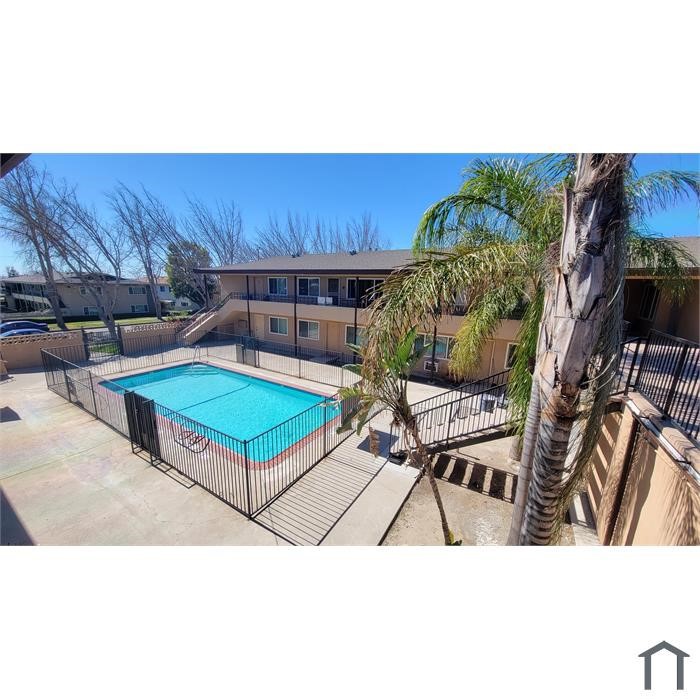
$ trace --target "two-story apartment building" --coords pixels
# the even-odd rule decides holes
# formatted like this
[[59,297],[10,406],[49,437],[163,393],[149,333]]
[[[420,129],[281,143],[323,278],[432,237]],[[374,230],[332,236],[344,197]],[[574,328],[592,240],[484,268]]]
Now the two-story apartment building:
[[[113,313],[120,315],[150,315],[155,313],[155,305],[149,287],[138,280],[122,278],[118,280],[109,275],[102,275],[97,289],[98,295],[104,294],[106,300],[116,293]],[[46,280],[43,275],[19,275],[0,279],[7,309],[11,312],[51,311],[51,306],[47,295]],[[97,317],[98,313],[93,296],[77,277],[59,274],[56,280],[56,288],[64,317]]]
[[[224,267],[200,269],[195,271],[219,276],[221,299],[230,297],[218,311],[200,325],[198,333],[203,334],[215,328],[221,331],[318,350],[320,354],[328,351],[347,352],[347,342],[360,342],[367,323],[367,308],[386,277],[396,269],[413,261],[411,250],[386,250],[354,253],[317,254],[273,257]],[[690,293],[681,304],[672,304],[662,298],[649,271],[632,267],[628,270],[625,288],[625,316],[630,333],[644,335],[652,328],[697,341],[699,333],[699,283],[698,266],[687,269],[692,282]],[[443,317],[436,329],[428,318],[420,329],[428,343],[435,337],[435,366],[431,365],[433,352],[427,353],[417,372],[426,375],[448,373],[449,358],[455,334],[463,322],[463,309],[456,307],[451,314]],[[519,318],[503,319],[484,349],[476,376],[486,376],[509,368],[520,325]],[[700,255],[700,236],[676,238],[697,260]]]
[[[354,253],[312,254],[297,256],[281,256],[217,268],[199,269],[200,273],[216,274],[219,278],[221,299],[231,296],[210,322],[201,326],[201,333],[214,329],[239,335],[251,335],[263,340],[302,346],[322,353],[327,351],[348,352],[347,343],[361,342],[367,322],[367,308],[389,273],[413,260],[411,250],[385,250]],[[429,344],[436,335],[434,367],[432,349],[415,372],[425,375],[448,373],[448,361],[454,337],[464,318],[456,309],[454,315],[444,316],[437,329],[428,320],[420,329]],[[509,363],[520,323],[518,319],[504,319],[484,351],[478,377],[503,370]]]

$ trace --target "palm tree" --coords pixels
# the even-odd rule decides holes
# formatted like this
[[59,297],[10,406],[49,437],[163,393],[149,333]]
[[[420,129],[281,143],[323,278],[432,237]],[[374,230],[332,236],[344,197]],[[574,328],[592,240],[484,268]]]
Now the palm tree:
[[[421,475],[426,474],[439,512],[445,545],[457,544],[449,527],[433,469],[432,459],[421,439],[417,423],[410,406],[407,394],[408,378],[412,370],[427,349],[416,344],[417,330],[412,326],[398,341],[395,345],[371,359],[365,356],[365,348],[355,345],[349,345],[353,351],[362,357],[364,363],[348,365],[344,368],[360,376],[360,381],[339,391],[340,399],[353,399],[354,408],[349,411],[338,429],[339,433],[353,429],[354,423],[358,436],[378,409],[388,409],[392,413],[393,424],[403,431],[406,445],[414,445],[408,452],[411,462]],[[370,444],[374,453],[378,455],[378,442],[376,434],[370,426]]]
[[[503,318],[508,318],[517,307],[525,308],[508,389],[511,424],[521,439],[536,432],[539,409],[532,377],[546,290],[558,252],[563,229],[565,192],[574,182],[576,160],[569,156],[549,156],[532,161],[510,160],[475,161],[465,172],[466,178],[460,191],[438,202],[426,211],[413,241],[417,262],[390,276],[383,286],[383,293],[370,310],[366,353],[371,358],[393,343],[410,325],[436,321],[456,303],[466,303],[467,311],[457,335],[451,359],[451,372],[458,378],[469,377],[477,367],[485,342],[492,336]],[[669,170],[640,177],[629,167],[624,174],[628,222],[624,246],[617,251],[622,260],[634,258],[635,266],[649,268],[665,296],[680,299],[690,285],[684,269],[693,262],[687,252],[671,240],[651,235],[644,221],[647,215],[670,206],[683,197],[700,195],[700,182],[697,174]],[[530,480],[532,441],[524,440],[510,542],[519,532]],[[579,459],[571,487],[583,477]],[[586,441],[582,455],[593,447]],[[563,513],[564,501],[558,507]]]

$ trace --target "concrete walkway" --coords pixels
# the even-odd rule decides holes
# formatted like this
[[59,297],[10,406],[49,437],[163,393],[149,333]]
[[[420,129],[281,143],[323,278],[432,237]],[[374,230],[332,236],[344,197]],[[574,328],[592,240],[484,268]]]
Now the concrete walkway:
[[[365,438],[352,437],[303,478],[259,518],[265,527],[247,518],[173,470],[165,472],[132,453],[129,441],[85,412],[46,389],[43,371],[15,372],[10,380],[0,383],[2,419],[0,426],[0,489],[2,493],[0,532],[2,544],[135,545],[192,545],[203,544],[270,545],[295,543],[314,544],[378,544],[414,483],[415,471],[408,467],[398,467],[368,454]],[[440,392],[431,386],[415,385],[416,398]],[[277,528],[284,517],[289,521],[294,510],[294,523],[285,523],[284,538],[266,528]],[[302,529],[298,521],[302,511],[310,515],[314,527]]]

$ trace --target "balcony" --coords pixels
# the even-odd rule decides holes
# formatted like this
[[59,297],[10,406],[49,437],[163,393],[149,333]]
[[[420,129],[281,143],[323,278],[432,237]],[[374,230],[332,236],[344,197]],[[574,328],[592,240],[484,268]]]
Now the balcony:
[[[326,297],[318,296],[288,295],[262,294],[239,292],[231,292],[231,298],[242,300],[257,301],[279,303],[292,303],[317,306],[332,306],[348,308],[355,308],[355,300],[342,298],[335,296],[330,296]],[[358,300],[357,307],[362,309],[367,307],[371,303],[371,299],[365,298]]]
[[[355,309],[355,300],[336,296],[329,296],[325,297],[319,296],[288,295],[265,294],[238,292],[232,292],[229,298],[247,301],[258,302],[284,303],[325,307],[337,307],[349,309]],[[443,310],[443,315],[457,317],[466,315],[468,307],[464,305],[457,304]],[[507,316],[507,320],[522,320],[525,308],[524,302],[516,305]],[[374,298],[367,296],[358,300],[357,309],[366,309],[371,303]]]

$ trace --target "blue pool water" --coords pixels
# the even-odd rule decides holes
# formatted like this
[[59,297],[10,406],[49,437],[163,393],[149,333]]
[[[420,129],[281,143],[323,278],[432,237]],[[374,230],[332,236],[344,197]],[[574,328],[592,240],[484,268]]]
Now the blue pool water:
[[[206,364],[194,363],[122,377],[115,380],[102,382],[102,387],[121,394],[130,390],[155,402],[157,412],[198,432],[200,428],[173,414],[168,409],[239,440],[249,440],[303,412],[304,416],[268,433],[265,439],[259,439],[249,444],[249,457],[254,460],[265,461],[280,453],[318,428],[338,413],[339,409],[333,405],[323,406],[325,396],[293,388]],[[234,449],[238,449],[237,445],[209,431],[202,430],[212,439]]]

